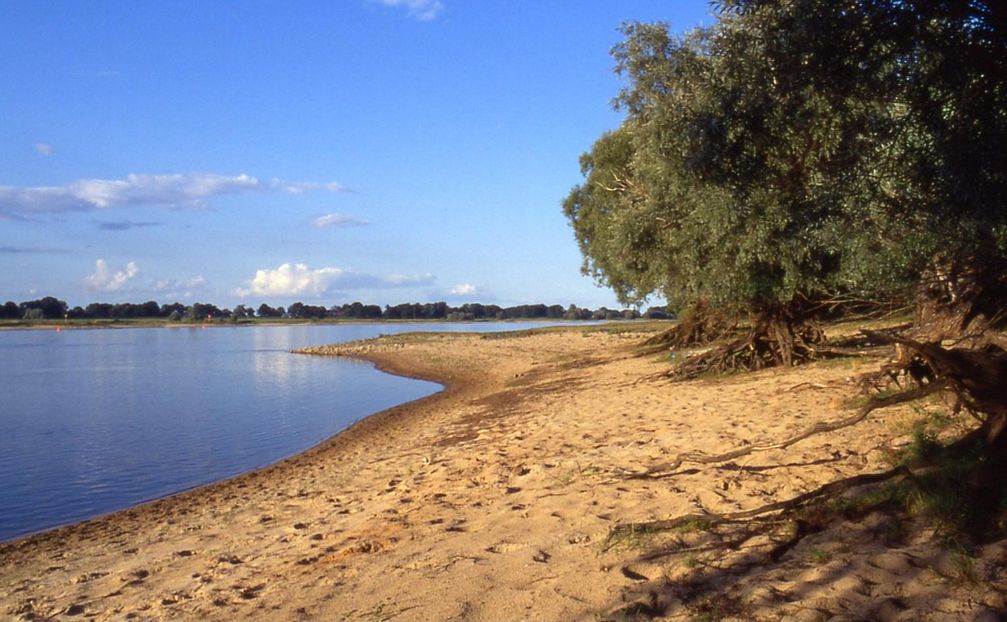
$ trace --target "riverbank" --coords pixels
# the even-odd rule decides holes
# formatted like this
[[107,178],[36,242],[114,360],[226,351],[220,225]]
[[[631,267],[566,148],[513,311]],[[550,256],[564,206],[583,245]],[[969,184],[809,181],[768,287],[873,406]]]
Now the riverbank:
[[[473,323],[486,324],[490,323],[511,324],[519,328],[524,324],[542,324],[585,323],[579,320],[570,320],[551,318],[482,319],[474,320],[416,319],[374,319],[340,318],[311,319],[293,318],[286,319],[270,318],[245,318],[238,320],[170,321],[163,318],[118,318],[112,319],[34,320],[0,320],[0,331],[29,330],[53,331],[140,328],[164,328],[187,329],[280,326],[316,326],[339,325],[376,324],[401,325],[406,324],[438,324],[447,323],[462,324]],[[666,323],[662,321],[640,320],[629,320],[646,325]]]
[[627,327],[574,327],[489,335],[402,335],[315,351],[366,358],[393,372],[445,383],[442,393],[374,415],[307,452],[263,470],[91,521],[0,546],[0,615],[18,619],[400,620],[601,620],[660,612],[669,619],[806,620],[829,619],[972,620],[1004,604],[1003,542],[965,553],[948,549],[931,528],[894,538],[892,520],[876,515],[838,524],[807,538],[776,561],[765,559],[736,573],[723,571],[703,594],[687,589],[708,562],[693,555],[654,555],[648,534],[615,543],[606,540],[614,526],[701,511],[735,511],[790,497],[840,477],[885,470],[885,449],[906,443],[914,414],[910,408],[881,412],[858,425],[720,466],[695,466],[661,479],[631,479],[626,474],[671,461],[682,451],[719,452],[787,437],[815,423],[845,417],[855,375],[878,366],[876,357],[671,385],[655,376],[667,367],[659,357],[637,355],[642,335]]

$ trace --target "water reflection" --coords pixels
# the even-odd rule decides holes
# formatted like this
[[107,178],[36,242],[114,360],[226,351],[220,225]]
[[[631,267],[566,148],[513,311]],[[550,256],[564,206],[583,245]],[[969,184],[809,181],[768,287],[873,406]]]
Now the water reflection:
[[5,399],[0,414],[0,540],[111,511],[240,473],[275,461],[309,447],[368,414],[432,393],[438,385],[381,374],[368,365],[348,360],[292,355],[290,349],[315,344],[332,343],[412,330],[512,330],[516,326],[504,324],[355,324],[347,325],[56,331],[8,331],[0,333],[0,352],[6,372],[0,376],[0,393]]

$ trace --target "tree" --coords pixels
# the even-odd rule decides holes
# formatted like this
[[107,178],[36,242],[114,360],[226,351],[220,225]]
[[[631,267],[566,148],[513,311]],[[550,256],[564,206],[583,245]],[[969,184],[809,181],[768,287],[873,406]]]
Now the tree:
[[21,317],[22,313],[18,304],[8,300],[0,309],[0,317],[7,319],[16,319]]
[[156,301],[150,300],[135,306],[137,307],[137,313],[136,317],[148,317],[146,318],[159,317],[161,314],[159,305]]
[[183,318],[188,321],[201,321],[215,317],[220,318],[224,315],[222,311],[213,304],[196,302],[186,308]]
[[186,307],[180,303],[176,302],[169,304],[165,304],[160,307],[159,316],[167,317],[176,312],[181,316],[185,311]]
[[[753,329],[746,338],[717,353],[721,364],[751,352],[744,365],[789,364],[811,356],[822,335],[806,323],[826,302],[851,296],[878,298],[906,296],[915,282],[956,282],[955,274],[984,274],[975,290],[1002,292],[1007,213],[999,207],[1004,188],[1004,115],[990,112],[1005,110],[1003,9],[988,3],[935,3],[857,0],[852,2],[739,0],[721,3],[724,10],[716,26],[675,39],[663,24],[632,24],[625,27],[626,40],[614,49],[617,71],[629,80],[616,102],[627,115],[620,128],[601,137],[581,162],[586,181],[573,189],[563,205],[585,257],[585,270],[613,289],[623,302],[639,302],[654,292],[664,295],[677,311],[696,304],[717,313],[751,316]],[[1001,300],[976,294],[987,317]],[[943,292],[943,299],[962,298],[961,292]],[[970,154],[983,155],[977,166]]]
[[239,319],[247,318],[252,316],[254,312],[243,304],[238,304],[232,312],[232,317]]
[[284,313],[284,309],[282,307],[274,308],[265,303],[261,303],[257,310],[257,316],[261,318],[273,318],[282,317]]
[[[602,136],[581,162],[585,181],[571,191],[564,206],[585,257],[585,268],[628,302],[663,293],[676,311],[703,308],[751,317],[752,332],[716,352],[722,364],[746,351],[758,355],[746,366],[795,362],[813,353],[818,335],[804,327],[826,303],[851,297],[918,299],[917,328],[928,340],[864,331],[873,343],[898,343],[907,351],[906,362],[886,369],[879,379],[916,365],[917,384],[872,399],[847,421],[816,425],[806,432],[763,448],[784,448],[811,435],[861,422],[872,410],[946,391],[979,421],[975,430],[915,461],[883,473],[851,477],[766,507],[702,519],[720,527],[745,517],[743,541],[751,538],[755,517],[773,512],[799,519],[801,511],[851,487],[894,479],[922,494],[937,481],[951,482],[954,510],[976,534],[1004,507],[1003,473],[1007,466],[1007,356],[1002,335],[989,335],[1007,303],[1007,148],[1007,4],[985,0],[724,0],[717,25],[675,39],[662,24],[631,24],[614,52],[618,69],[629,81],[617,100],[626,117],[619,129]],[[713,457],[690,452],[663,466],[676,474],[684,462],[722,463],[759,450],[750,446]],[[941,347],[939,339],[974,335],[954,348]],[[804,536],[799,529],[787,548]]]
[[[870,230],[883,261],[865,261],[867,269],[886,269],[918,283],[917,331],[936,339],[981,331],[1004,305],[1007,289],[1004,276],[1007,259],[1007,214],[1002,206],[1007,183],[1007,156],[1003,147],[1007,126],[1007,8],[1001,3],[977,0],[968,2],[866,1],[835,3],[806,0],[785,3],[739,0],[723,3],[733,20],[764,32],[783,33],[761,44],[782,75],[792,76],[786,86],[833,101],[844,99],[861,110],[872,111],[869,125],[861,125],[856,150],[841,165],[847,181],[869,180],[852,186],[858,189],[860,222]],[[849,119],[839,118],[840,127],[855,127]],[[824,171],[828,177],[839,177],[836,171]]]
[[22,316],[27,319],[63,319],[68,311],[67,303],[50,296],[35,300],[22,302],[19,306]]

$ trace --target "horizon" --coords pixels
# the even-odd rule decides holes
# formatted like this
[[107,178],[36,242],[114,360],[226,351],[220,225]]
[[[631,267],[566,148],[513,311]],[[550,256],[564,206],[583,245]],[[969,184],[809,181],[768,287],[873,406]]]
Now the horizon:
[[[31,300],[0,300],[0,319],[4,319],[4,310],[7,305],[13,304],[18,306],[22,313],[27,309],[43,307],[34,304],[45,302],[49,299],[65,305],[65,309],[72,313],[79,310],[85,312],[93,306],[123,306],[142,307],[152,303],[157,305],[163,314],[166,308],[182,307],[184,309],[198,305],[208,307],[213,307],[227,315],[241,307],[259,317],[257,310],[263,306],[283,312],[289,312],[293,306],[298,305],[305,307],[322,308],[328,311],[355,306],[378,308],[382,311],[401,309],[405,307],[433,307],[445,304],[448,312],[478,307],[490,310],[513,310],[529,307],[543,307],[549,309],[560,307],[565,311],[573,307],[580,311],[614,311],[621,312],[634,310],[641,313],[652,310],[668,311],[667,305],[661,304],[616,305],[612,307],[605,306],[593,307],[583,306],[572,303],[563,304],[557,301],[543,301],[513,305],[504,305],[475,301],[453,304],[444,300],[426,301],[415,301],[380,304],[359,300],[347,302],[327,304],[323,301],[309,302],[302,300],[293,300],[288,302],[248,301],[232,306],[220,305],[208,300],[197,300],[186,304],[176,300],[130,300],[118,302],[94,300],[85,304],[71,304],[64,300],[54,296],[42,296]],[[140,318],[157,316],[121,316]],[[56,314],[44,319],[58,319]],[[20,316],[5,319],[27,319]]]
[[333,5],[319,2],[281,9],[265,3],[133,7],[115,3],[6,4],[0,73],[9,88],[0,93],[0,231],[0,264],[6,269],[0,300],[23,301],[51,296],[78,307],[93,299],[114,302],[173,299],[187,304],[205,300],[228,307],[285,301],[332,305],[365,300],[384,306],[414,299],[513,306],[557,299],[586,308],[622,308],[612,292],[580,273],[581,255],[561,209],[562,197],[581,180],[579,158],[602,132],[616,128],[623,116],[610,106],[621,85],[608,50],[622,39],[617,27],[625,21],[668,21],[678,33],[714,21],[708,1],[634,3],[625,7],[594,0],[571,8],[546,4],[464,3],[447,0],[360,0]]

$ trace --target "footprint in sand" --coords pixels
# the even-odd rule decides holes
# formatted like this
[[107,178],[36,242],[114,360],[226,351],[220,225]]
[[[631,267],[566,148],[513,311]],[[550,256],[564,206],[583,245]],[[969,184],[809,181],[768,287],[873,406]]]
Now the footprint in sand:
[[150,576],[150,571],[143,569],[132,572],[131,575],[132,579],[125,579],[127,586],[137,586],[143,584],[145,579]]
[[521,544],[504,541],[486,548],[485,551],[490,553],[501,554],[528,548],[529,545],[525,544]]
[[232,586],[238,593],[239,597],[245,600],[251,600],[257,598],[265,588],[265,584],[259,584],[257,585],[248,587],[239,585]]

